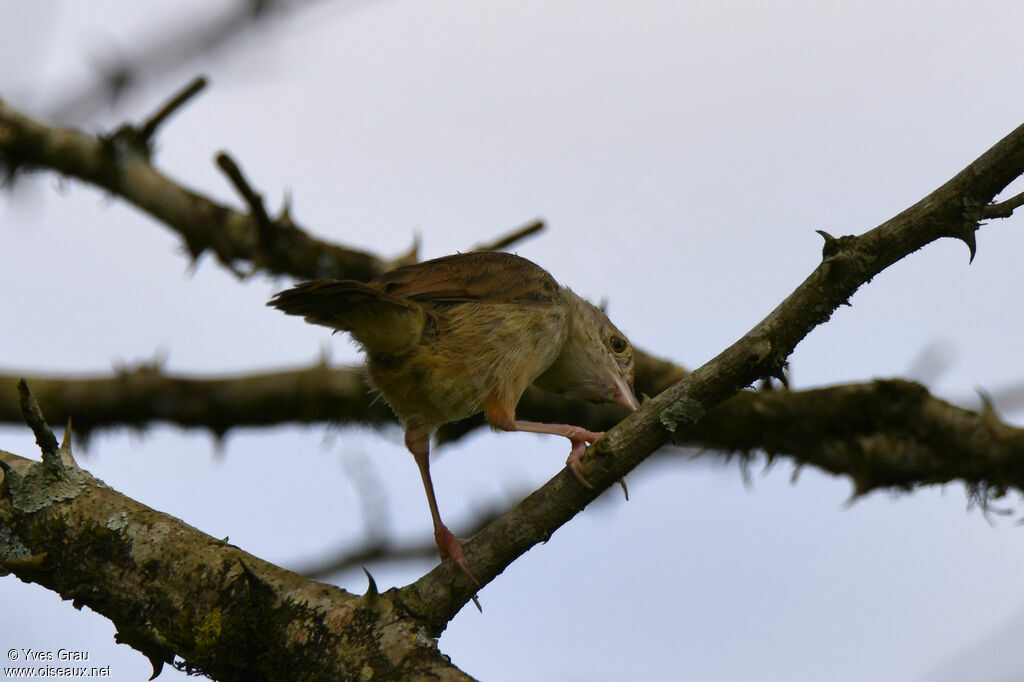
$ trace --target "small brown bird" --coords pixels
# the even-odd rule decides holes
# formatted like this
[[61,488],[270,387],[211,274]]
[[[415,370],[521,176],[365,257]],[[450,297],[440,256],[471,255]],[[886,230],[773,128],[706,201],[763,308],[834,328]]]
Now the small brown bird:
[[429,439],[438,426],[482,412],[495,429],[555,434],[569,438],[572,448],[566,464],[584,486],[581,459],[588,445],[604,435],[577,426],[516,420],[515,407],[530,383],[563,395],[595,401],[614,401],[634,411],[639,406],[631,388],[634,374],[633,351],[627,339],[598,308],[556,282],[548,272],[528,260],[508,253],[476,252],[449,256],[397,268],[365,283],[347,280],[314,280],[280,293],[267,304],[307,321],[351,333],[367,353],[369,379],[397,415],[405,430],[405,443],[419,466],[433,521],[435,539],[442,559],[449,557],[475,581],[458,540],[441,521],[429,471]]

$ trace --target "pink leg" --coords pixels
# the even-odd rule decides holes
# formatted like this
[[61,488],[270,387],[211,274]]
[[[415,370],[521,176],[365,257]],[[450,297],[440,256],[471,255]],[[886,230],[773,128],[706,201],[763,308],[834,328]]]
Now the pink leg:
[[[515,430],[540,433],[549,433],[569,438],[572,448],[566,464],[581,484],[588,488],[594,488],[585,478],[582,473],[582,459],[588,444],[592,444],[605,434],[601,432],[591,432],[576,426],[551,424],[513,420],[512,425],[516,428],[507,430]],[[628,491],[624,479],[619,479],[619,483],[628,502]]]
[[481,584],[469,569],[467,560],[462,549],[463,540],[456,538],[441,520],[429,470],[429,431],[421,427],[413,427],[406,430],[405,439],[407,447],[413,455],[419,468],[432,518],[435,540],[442,560],[449,558],[477,585]]
[[581,484],[588,488],[594,487],[584,477],[582,473],[582,457],[586,450],[588,444],[592,444],[602,436],[604,432],[592,432],[577,426],[562,424],[549,424],[529,421],[515,420],[513,411],[495,403],[489,403],[485,411],[485,415],[490,424],[496,428],[506,431],[520,431],[558,435],[568,438],[571,444],[571,451],[566,464]]
[[558,435],[568,438],[571,444],[571,452],[565,463],[581,484],[588,488],[594,487],[582,475],[582,458],[588,446],[604,435],[604,432],[592,432],[576,426],[559,424],[549,424],[517,420],[513,420],[511,424],[514,428],[504,430],[511,430]]

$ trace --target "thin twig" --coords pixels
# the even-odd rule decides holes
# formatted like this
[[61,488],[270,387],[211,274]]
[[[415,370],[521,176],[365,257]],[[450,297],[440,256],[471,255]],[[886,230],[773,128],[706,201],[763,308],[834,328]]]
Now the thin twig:
[[985,206],[982,210],[982,217],[987,218],[1006,218],[1011,216],[1016,208],[1024,205],[1024,191],[1004,201]]
[[158,128],[168,118],[191,99],[201,92],[208,84],[208,80],[203,76],[197,76],[190,84],[173,97],[144,124],[139,130],[140,139],[148,144]]
[[270,244],[274,228],[273,222],[266,211],[262,195],[256,192],[248,182],[237,163],[224,151],[217,153],[216,160],[217,164],[225,173],[250,207],[251,214],[258,228],[262,243],[266,245]]
[[58,453],[59,448],[57,439],[48,425],[44,416],[25,379],[21,379],[18,384],[21,410],[26,423],[34,433],[38,444],[42,452],[42,456],[44,464],[59,464]]
[[475,247],[474,251],[500,251],[523,239],[538,233],[545,228],[545,224],[543,220],[537,220],[508,234],[499,238],[490,244],[485,244]]

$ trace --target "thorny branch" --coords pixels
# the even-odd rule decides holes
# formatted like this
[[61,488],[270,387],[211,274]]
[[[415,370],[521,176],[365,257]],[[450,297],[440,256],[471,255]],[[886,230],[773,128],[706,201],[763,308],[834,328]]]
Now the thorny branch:
[[[993,198],[1024,171],[1024,126],[1020,127],[929,196],[883,224],[859,236],[834,237],[824,232],[823,262],[773,312],[736,343],[644,404],[591,448],[585,461],[585,475],[595,488],[586,490],[564,471],[478,534],[465,548],[474,573],[485,584],[530,547],[546,539],[606,488],[667,442],[686,443],[727,406],[725,399],[765,401],[754,416],[783,415],[800,401],[782,393],[762,395],[739,391],[763,378],[781,376],[787,357],[810,330],[822,323],[864,283],[905,256],[941,237],[963,239],[974,257],[979,220],[1010,215],[1023,201],[1018,197],[993,205]],[[846,436],[835,439],[815,464],[852,475],[860,493],[881,486],[908,487],[960,478],[982,489],[987,497],[1021,486],[1019,431],[1002,424],[989,413],[973,414],[938,402],[918,387],[901,381],[862,387],[837,387],[833,402],[855,405],[866,415],[871,399],[882,395],[885,412],[857,424]],[[0,103],[0,154],[12,170],[38,165],[84,179],[121,196],[166,220],[187,239],[194,256],[210,247],[226,265],[245,260],[267,271],[309,276],[310,264],[262,251],[253,217],[236,214],[178,186],[157,173],[139,150],[115,144],[117,137],[97,138],[43,126]],[[412,585],[380,595],[373,589],[360,601],[376,614],[394,614],[395,621],[437,634],[479,588],[446,561]],[[95,608],[109,615],[146,652],[183,651],[199,660],[203,652],[193,647],[210,631],[205,615],[190,631],[192,639],[168,641],[165,632],[152,632],[142,623],[120,621],[126,616],[108,601],[118,586],[103,584]],[[27,515],[77,507],[78,500],[64,500],[30,512],[13,506],[14,497],[0,496],[0,519],[25,535],[18,546],[4,545],[12,560],[36,557],[43,563],[54,549],[51,537],[33,538],[28,532]],[[191,234],[139,186],[139,176],[160,189],[162,203],[182,199],[216,215]],[[947,463],[932,459],[930,450],[957,438],[971,438],[971,458],[954,457]],[[273,580],[259,575],[275,567],[250,568],[255,558],[238,559],[243,582],[260,592]],[[18,485],[17,468],[30,468],[32,464],[4,454],[5,490]],[[4,567],[24,578],[47,584],[48,577],[9,560]],[[880,469],[864,455],[884,448],[896,455]],[[60,565],[77,567],[92,557],[84,546],[82,556],[62,557]],[[905,427],[907,415],[943,436],[936,442],[926,430]],[[388,263],[362,253],[365,275]],[[330,275],[354,277],[351,267],[331,265]],[[978,471],[975,453],[986,453],[987,468]],[[318,244],[323,253],[347,253],[341,248]],[[216,559],[201,556],[196,570],[200,571]],[[318,614],[305,612],[289,618],[318,619]],[[310,238],[304,234],[294,243],[309,246]],[[745,451],[744,443],[732,442],[728,448]],[[277,225],[294,237],[298,228]],[[1002,447],[1009,456],[993,457]],[[100,488],[86,485],[88,496]],[[354,656],[374,656],[374,650]],[[130,570],[119,574],[131,580]]]
[[[890,265],[937,239],[950,236],[966,242],[973,258],[983,208],[1024,171],[1024,128],[1023,124],[937,190],[890,220],[861,235],[836,238],[826,234],[822,262],[777,308],[734,344],[654,398],[647,401],[588,450],[584,475],[594,486],[593,490],[574,485],[572,473],[562,472],[466,544],[465,551],[475,576],[485,585],[518,556],[548,537],[606,489],[664,444],[679,439],[717,405],[760,379],[780,376],[791,351],[812,329],[828,320],[834,310],[846,303],[856,290]],[[407,609],[442,627],[478,589],[447,561],[416,582],[402,589],[399,596]]]
[[[35,394],[47,405],[51,420],[59,424],[74,415],[76,432],[85,438],[98,430],[120,428],[144,429],[157,423],[170,423],[182,427],[207,429],[219,438],[234,428],[274,426],[289,423],[312,424],[333,423],[394,424],[394,415],[384,402],[373,398],[361,367],[329,367],[321,361],[306,368],[211,378],[167,373],[160,365],[148,362],[135,366],[118,368],[113,374],[97,376],[29,376]],[[559,419],[611,427],[622,414],[613,407],[561,399],[538,389],[530,389],[519,405],[523,415],[553,414]],[[637,385],[643,393],[656,394],[683,375],[685,371],[669,362],[641,353],[638,359]],[[22,423],[14,389],[21,375],[0,375],[0,423]],[[468,420],[443,431],[442,440],[451,442],[483,422]]]
[[8,174],[42,168],[85,181],[121,197],[164,223],[181,236],[189,254],[195,260],[210,250],[224,266],[241,275],[238,263],[247,263],[253,271],[307,278],[344,277],[362,280],[369,279],[399,264],[415,260],[415,253],[390,262],[365,252],[341,247],[316,239],[297,226],[286,211],[273,220],[274,250],[266,249],[258,218],[232,209],[184,187],[161,173],[150,163],[151,141],[141,132],[145,127],[124,126],[112,135],[96,137],[70,129],[46,126],[22,114],[0,100],[0,166],[8,168]]
[[[277,217],[269,216],[261,195],[254,190],[235,161],[225,151],[217,154],[216,161],[248,204],[248,213],[240,213],[185,187],[159,172],[151,162],[153,132],[171,115],[203,89],[206,80],[198,77],[140,126],[124,125],[109,136],[92,136],[71,129],[51,127],[27,117],[0,100],[0,165],[13,177],[16,173],[45,168],[75,178],[116,194],[161,221],[181,236],[193,262],[210,250],[224,266],[241,278],[259,272],[302,279],[345,278],[365,281],[395,267],[418,261],[417,244],[408,252],[390,260],[362,251],[346,248],[317,239],[293,222],[287,201]],[[535,221],[478,249],[500,250],[543,229],[543,221]]]
[[[420,631],[416,621],[406,617],[372,589],[362,598],[274,566],[226,542],[206,535],[179,520],[149,508],[109,488],[75,465],[68,446],[67,460],[35,462],[0,450],[3,490],[0,503],[0,576],[10,573],[53,590],[80,607],[86,605],[114,621],[118,640],[142,652],[152,662],[155,678],[166,662],[190,673],[200,672],[220,680],[332,680],[357,678],[469,680]],[[26,386],[23,392],[27,404],[36,404]]]

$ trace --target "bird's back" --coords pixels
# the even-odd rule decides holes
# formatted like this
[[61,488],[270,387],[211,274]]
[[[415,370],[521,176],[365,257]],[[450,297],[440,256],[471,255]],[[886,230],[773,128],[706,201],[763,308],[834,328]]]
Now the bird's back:
[[452,255],[397,268],[365,283],[343,280],[319,280],[298,285],[269,302],[288,313],[304,316],[307,321],[350,332],[367,352],[369,378],[403,422],[415,419],[435,426],[480,412],[488,396],[500,395],[515,405],[525,388],[552,363],[566,337],[566,312],[559,285],[549,273],[530,261],[508,253],[473,252]]
[[414,415],[430,424],[441,424],[480,412],[488,396],[502,394],[515,405],[525,388],[555,360],[565,336],[566,319],[560,287],[549,273],[526,259],[507,253],[475,252],[448,256],[392,270],[367,283],[384,294],[420,304],[429,316],[415,351],[400,356],[369,357],[369,377],[399,416]]
[[513,254],[498,252],[471,252],[446,256],[397,268],[381,275],[368,282],[369,286],[391,296],[402,298],[433,306],[443,306],[468,302],[476,302],[492,304],[515,303],[528,305],[554,303],[559,296],[559,285],[547,271],[528,260]]

